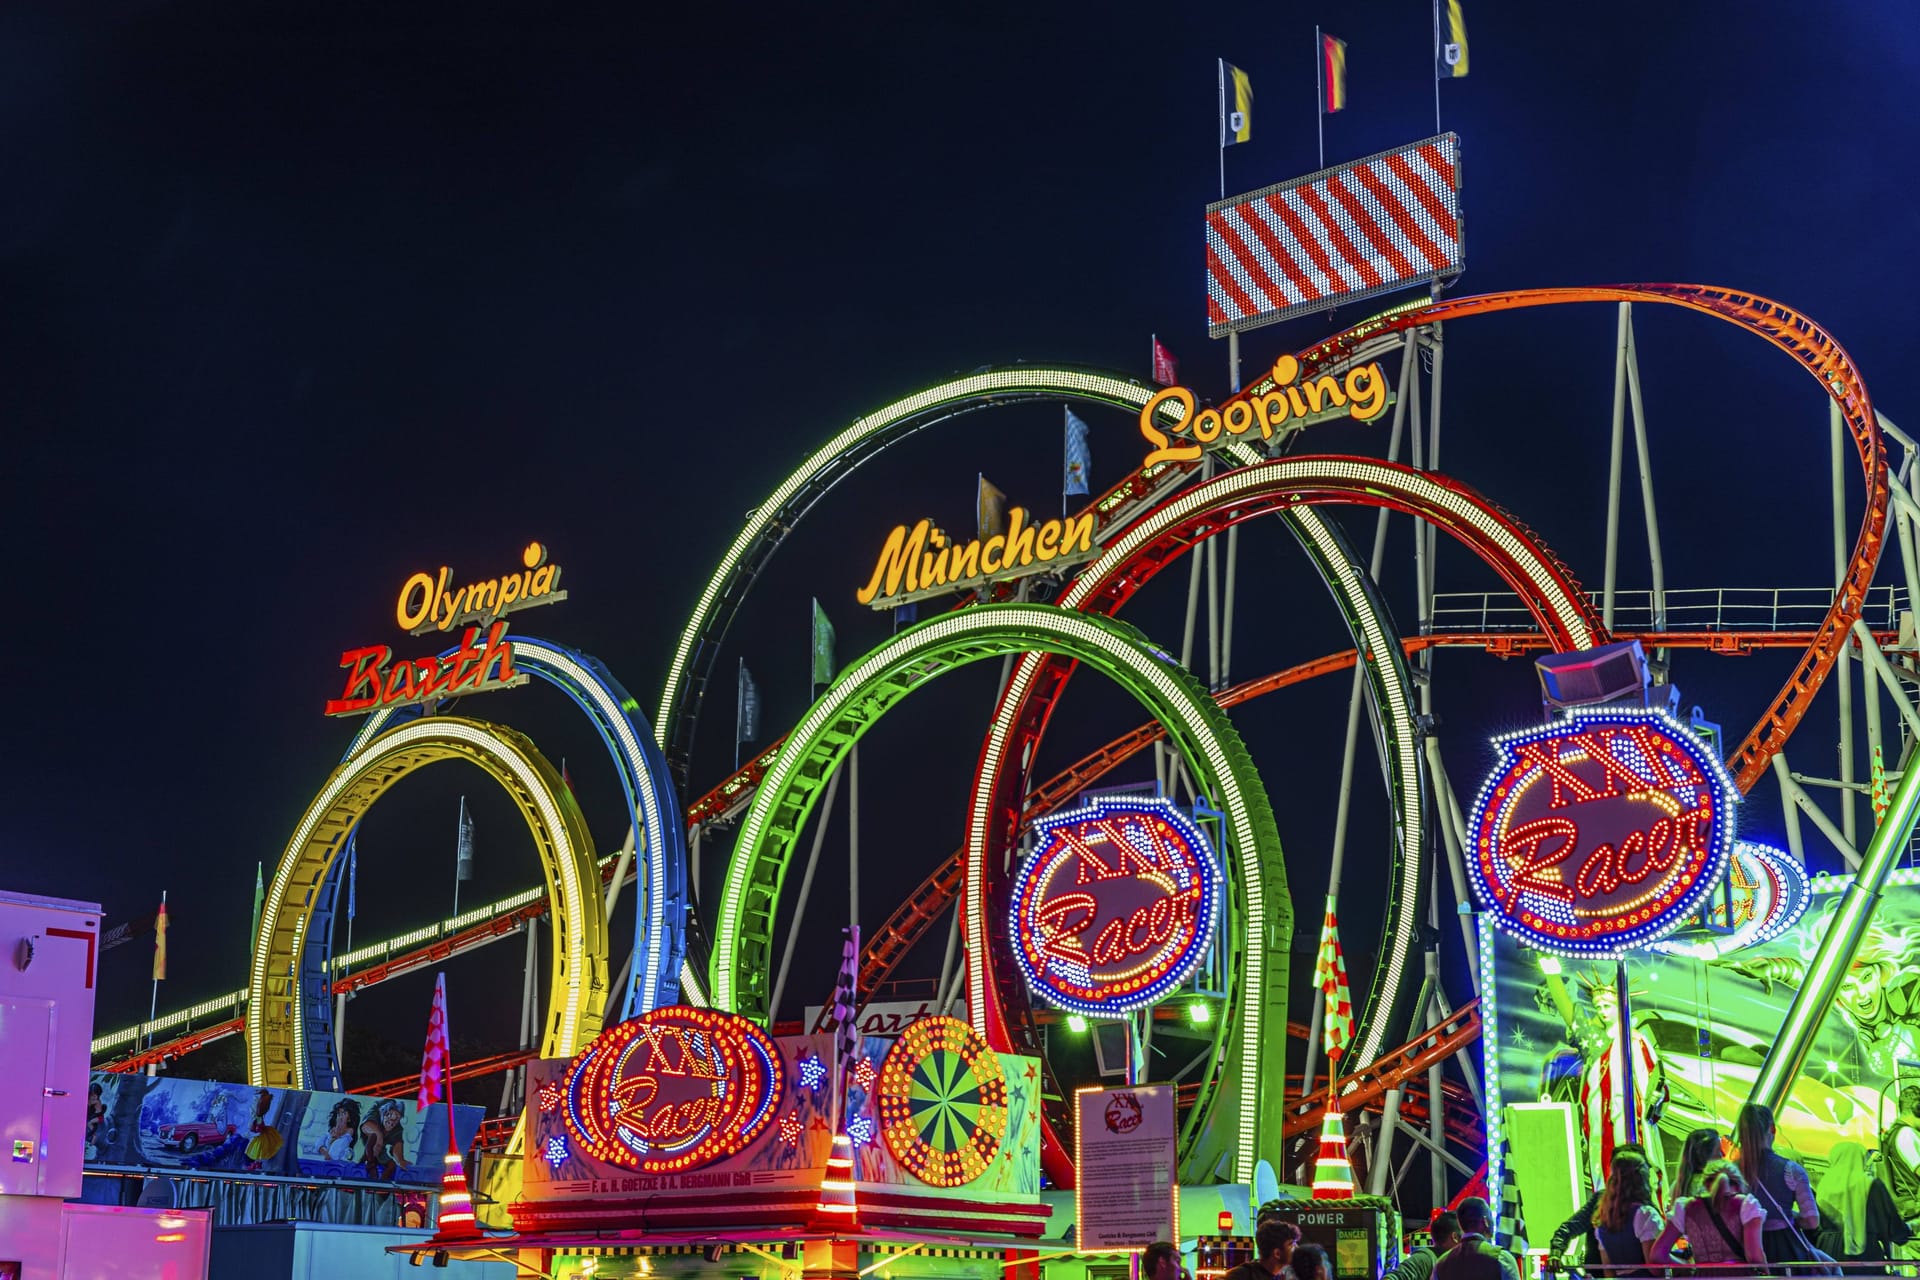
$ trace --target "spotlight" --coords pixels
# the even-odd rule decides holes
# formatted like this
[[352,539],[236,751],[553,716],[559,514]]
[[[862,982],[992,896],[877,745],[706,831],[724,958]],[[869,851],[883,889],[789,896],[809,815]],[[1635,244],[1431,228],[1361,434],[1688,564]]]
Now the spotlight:
[[1075,1013],[1070,1013],[1066,1020],[1067,1029],[1071,1032],[1077,1034],[1084,1034],[1088,1028],[1087,1020],[1082,1015]]
[[436,1250],[433,1255],[432,1264],[435,1268],[445,1268],[449,1265],[450,1259],[450,1255],[449,1251],[443,1249],[441,1250]]
[[1211,1011],[1205,1000],[1197,999],[1189,1005],[1188,1011],[1190,1020],[1195,1024],[1202,1025],[1208,1024],[1211,1019]]

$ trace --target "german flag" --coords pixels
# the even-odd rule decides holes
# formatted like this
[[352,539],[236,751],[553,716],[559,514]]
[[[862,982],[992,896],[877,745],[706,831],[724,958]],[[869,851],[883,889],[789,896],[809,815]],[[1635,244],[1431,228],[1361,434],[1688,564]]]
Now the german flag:
[[1346,68],[1346,42],[1323,32],[1321,54],[1324,91],[1324,112],[1330,114],[1343,110],[1347,105]]

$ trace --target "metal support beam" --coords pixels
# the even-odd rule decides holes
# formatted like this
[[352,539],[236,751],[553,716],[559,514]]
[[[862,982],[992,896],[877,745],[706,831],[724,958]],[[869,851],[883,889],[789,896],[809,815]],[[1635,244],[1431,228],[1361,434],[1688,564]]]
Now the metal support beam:
[[1780,794],[1783,810],[1783,817],[1790,853],[1804,869],[1807,864],[1803,834],[1800,823],[1800,812],[1786,786],[1793,780],[1783,752],[1775,753],[1772,764],[1777,777],[1781,781]]
[[1628,343],[1630,331],[1630,303],[1620,302],[1618,309],[1614,387],[1602,598],[1602,625],[1610,632],[1614,625],[1617,572],[1621,476],[1625,428]]
[[[1651,570],[1651,598],[1654,630],[1665,630],[1667,625],[1664,564],[1651,471],[1650,455],[1634,332],[1631,321],[1630,304],[1622,304],[1628,311],[1626,353],[1628,388]],[[1662,651],[1658,657],[1664,663],[1666,654]]]
[[1369,1162],[1369,1195],[1385,1195],[1391,1165],[1392,1139],[1399,1122],[1401,1091],[1398,1087],[1387,1090],[1383,1106],[1383,1117],[1375,1150]]
[[777,1018],[781,996],[787,979],[800,925],[806,914],[807,903],[818,860],[826,835],[839,785],[841,772],[837,767],[828,780],[826,793],[821,804],[809,856],[795,903],[781,962],[767,1007],[769,1019]]
[[[1841,855],[1849,870],[1857,870],[1861,863],[1861,856],[1854,846],[1785,768],[1781,766],[1776,768],[1777,779],[1784,795],[1788,796],[1827,838]],[[1776,762],[1781,758],[1776,754]]]
[[1440,1157],[1434,1163],[1437,1185],[1441,1190],[1439,1198],[1434,1201],[1435,1205],[1445,1204],[1444,1185],[1444,1166],[1439,1162],[1444,1161],[1446,1166],[1451,1166],[1464,1177],[1470,1179],[1474,1177],[1477,1171],[1444,1149],[1444,1140],[1438,1143],[1428,1134],[1403,1121],[1396,1121],[1397,1130],[1431,1153]]
[[1856,620],[1853,636],[1859,641],[1864,665],[1876,674],[1915,737],[1920,739],[1920,709],[1916,709],[1903,688],[1898,674],[1877,645],[1870,629],[1866,628],[1863,621]]
[[[1428,785],[1446,851],[1451,882],[1457,907],[1469,907],[1473,901],[1465,867],[1466,828],[1463,813],[1445,771],[1437,735],[1428,734],[1423,741],[1428,760]],[[1464,911],[1457,911],[1457,917],[1466,945],[1466,955],[1475,990],[1480,988],[1482,977],[1478,968],[1478,942],[1472,917]]]
[[[1848,530],[1846,524],[1845,488],[1848,441],[1839,403],[1829,400],[1831,485],[1834,569],[1836,591],[1844,586],[1849,558]],[[1854,759],[1850,646],[1842,645],[1833,669],[1839,712],[1838,768],[1840,781],[1850,784],[1854,779]],[[1849,847],[1858,843],[1855,795],[1848,789],[1841,794],[1841,827]]]

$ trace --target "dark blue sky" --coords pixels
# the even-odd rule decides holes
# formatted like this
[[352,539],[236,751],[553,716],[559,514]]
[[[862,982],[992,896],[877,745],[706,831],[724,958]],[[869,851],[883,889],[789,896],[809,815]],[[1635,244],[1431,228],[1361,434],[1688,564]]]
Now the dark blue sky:
[[[390,602],[408,572],[443,563],[481,577],[536,537],[564,564],[571,600],[522,624],[600,655],[651,710],[680,621],[744,513],[815,445],[863,411],[959,369],[1028,357],[1146,372],[1147,334],[1158,331],[1203,391],[1225,391],[1225,348],[1204,338],[1200,210],[1216,193],[1214,58],[1249,70],[1257,92],[1254,141],[1226,155],[1229,188],[1255,188],[1314,168],[1313,24],[1349,41],[1351,109],[1327,123],[1330,162],[1432,133],[1428,6],[1400,0],[1342,5],[754,9],[396,12],[394,6],[10,5],[0,12],[0,497],[12,558],[0,859],[7,887],[97,900],[122,920],[173,894],[178,952],[163,1008],[239,985],[254,862],[272,862],[351,731],[319,715],[344,647],[394,641]],[[1468,1],[1473,75],[1441,87],[1445,126],[1462,134],[1469,268],[1459,292],[1642,279],[1726,283],[1790,302],[1839,336],[1896,422],[1908,398],[1920,18],[1896,3],[1566,6]],[[1700,318],[1641,310],[1639,332],[1671,586],[1818,586],[1829,574],[1825,407],[1813,381],[1763,344]],[[1540,530],[1589,585],[1599,585],[1613,315],[1595,307],[1464,322],[1448,332],[1445,464]],[[815,512],[756,591],[732,642],[760,676],[774,727],[801,711],[807,597],[828,605],[848,659],[887,630],[851,600],[887,527],[925,514],[963,526],[976,470],[1038,508],[1057,490],[1058,410],[976,415],[891,452]],[[929,691],[867,757],[870,916],[953,849],[994,673],[968,670]],[[414,926],[446,913],[456,796],[471,794],[482,835],[477,900],[531,883],[535,867],[505,801],[453,768],[411,780],[367,821],[360,938]],[[1301,903],[1321,892],[1344,680],[1271,698],[1237,717],[1269,776]],[[1239,676],[1341,648],[1336,614],[1277,528],[1245,535]],[[1486,734],[1532,715],[1531,667],[1446,654],[1439,698],[1457,788],[1477,786]],[[468,708],[519,725],[571,766],[603,848],[620,838],[617,792],[594,739],[557,696],[528,690]],[[1676,676],[1688,699],[1744,733],[1790,661],[1685,656]],[[1117,692],[1083,678],[1041,763],[1062,764],[1139,718]],[[516,961],[504,948],[451,974],[456,1018],[478,1023]],[[144,958],[107,958],[101,1027],[145,1011]],[[1131,423],[1093,413],[1096,484],[1115,483],[1139,454]],[[722,775],[732,697],[717,696],[700,743],[696,791]],[[1127,615],[1173,643],[1183,586],[1162,583]],[[1310,341],[1329,324],[1305,319],[1248,337],[1250,364]],[[1352,866],[1383,848],[1378,787],[1367,772]],[[1833,723],[1823,715],[1794,746],[1796,767],[1824,769]],[[1448,548],[1441,587],[1493,587],[1492,575]],[[424,1015],[421,990],[368,998],[404,1026]],[[1385,426],[1307,442],[1326,451],[1382,449]],[[1778,801],[1760,791],[1745,825],[1777,834]],[[1351,911],[1349,952],[1364,952],[1375,908]],[[1404,608],[1409,566],[1397,557],[1387,583]],[[1622,585],[1646,584],[1629,536]]]

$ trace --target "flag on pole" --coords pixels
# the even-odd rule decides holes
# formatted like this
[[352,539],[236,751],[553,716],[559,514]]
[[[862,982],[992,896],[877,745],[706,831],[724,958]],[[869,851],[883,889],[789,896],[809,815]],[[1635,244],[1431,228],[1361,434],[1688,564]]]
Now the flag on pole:
[[348,849],[349,864],[348,873],[348,886],[347,919],[351,922],[355,917],[357,902],[357,831],[349,838]]
[[1332,1066],[1351,1041],[1354,1021],[1342,949],[1338,939],[1335,899],[1328,895],[1315,972],[1315,984],[1324,996],[1323,1045],[1330,1064],[1328,1083],[1331,1091],[1336,1073]]
[[1007,528],[1007,495],[980,474],[978,478],[977,503],[977,537],[983,541],[994,536],[1005,535]]
[[1324,94],[1323,113],[1330,114],[1343,110],[1347,105],[1346,66],[1346,42],[1333,36],[1321,33],[1321,53]]
[[1465,77],[1468,73],[1468,46],[1461,0],[1446,0],[1446,25],[1440,29],[1441,43],[1436,74],[1441,79]]
[[835,630],[815,597],[812,602],[811,647],[811,678],[813,686],[817,687],[831,684],[835,674]]
[[760,732],[760,700],[757,686],[742,659],[738,667],[736,731],[736,745],[756,741]]
[[918,602],[908,602],[895,606],[893,613],[893,629],[896,634],[901,630],[914,625],[918,619]]
[[460,809],[456,855],[457,863],[457,881],[470,881],[473,877],[474,837],[474,827],[463,796],[460,803]]
[[422,1109],[433,1103],[451,1102],[450,1053],[444,972],[437,974],[431,1004],[418,1089],[418,1104]]
[[263,862],[256,862],[256,880],[251,921],[250,939],[258,939],[260,922],[263,911],[264,897]]
[[1156,334],[1152,336],[1152,380],[1163,386],[1178,385],[1177,361],[1163,344],[1159,342]]
[[843,954],[833,996],[834,1040],[836,1078],[839,1097],[844,1105],[849,1080],[856,1066],[861,1040],[857,1023],[857,980],[859,933],[857,925],[843,929]]
[[1222,148],[1250,141],[1253,95],[1249,74],[1220,59],[1220,135]]
[[168,917],[164,894],[155,919],[155,949],[152,970],[152,980],[156,982],[166,978]]
[[1065,411],[1065,435],[1063,495],[1088,495],[1091,463],[1087,424],[1068,407]]

